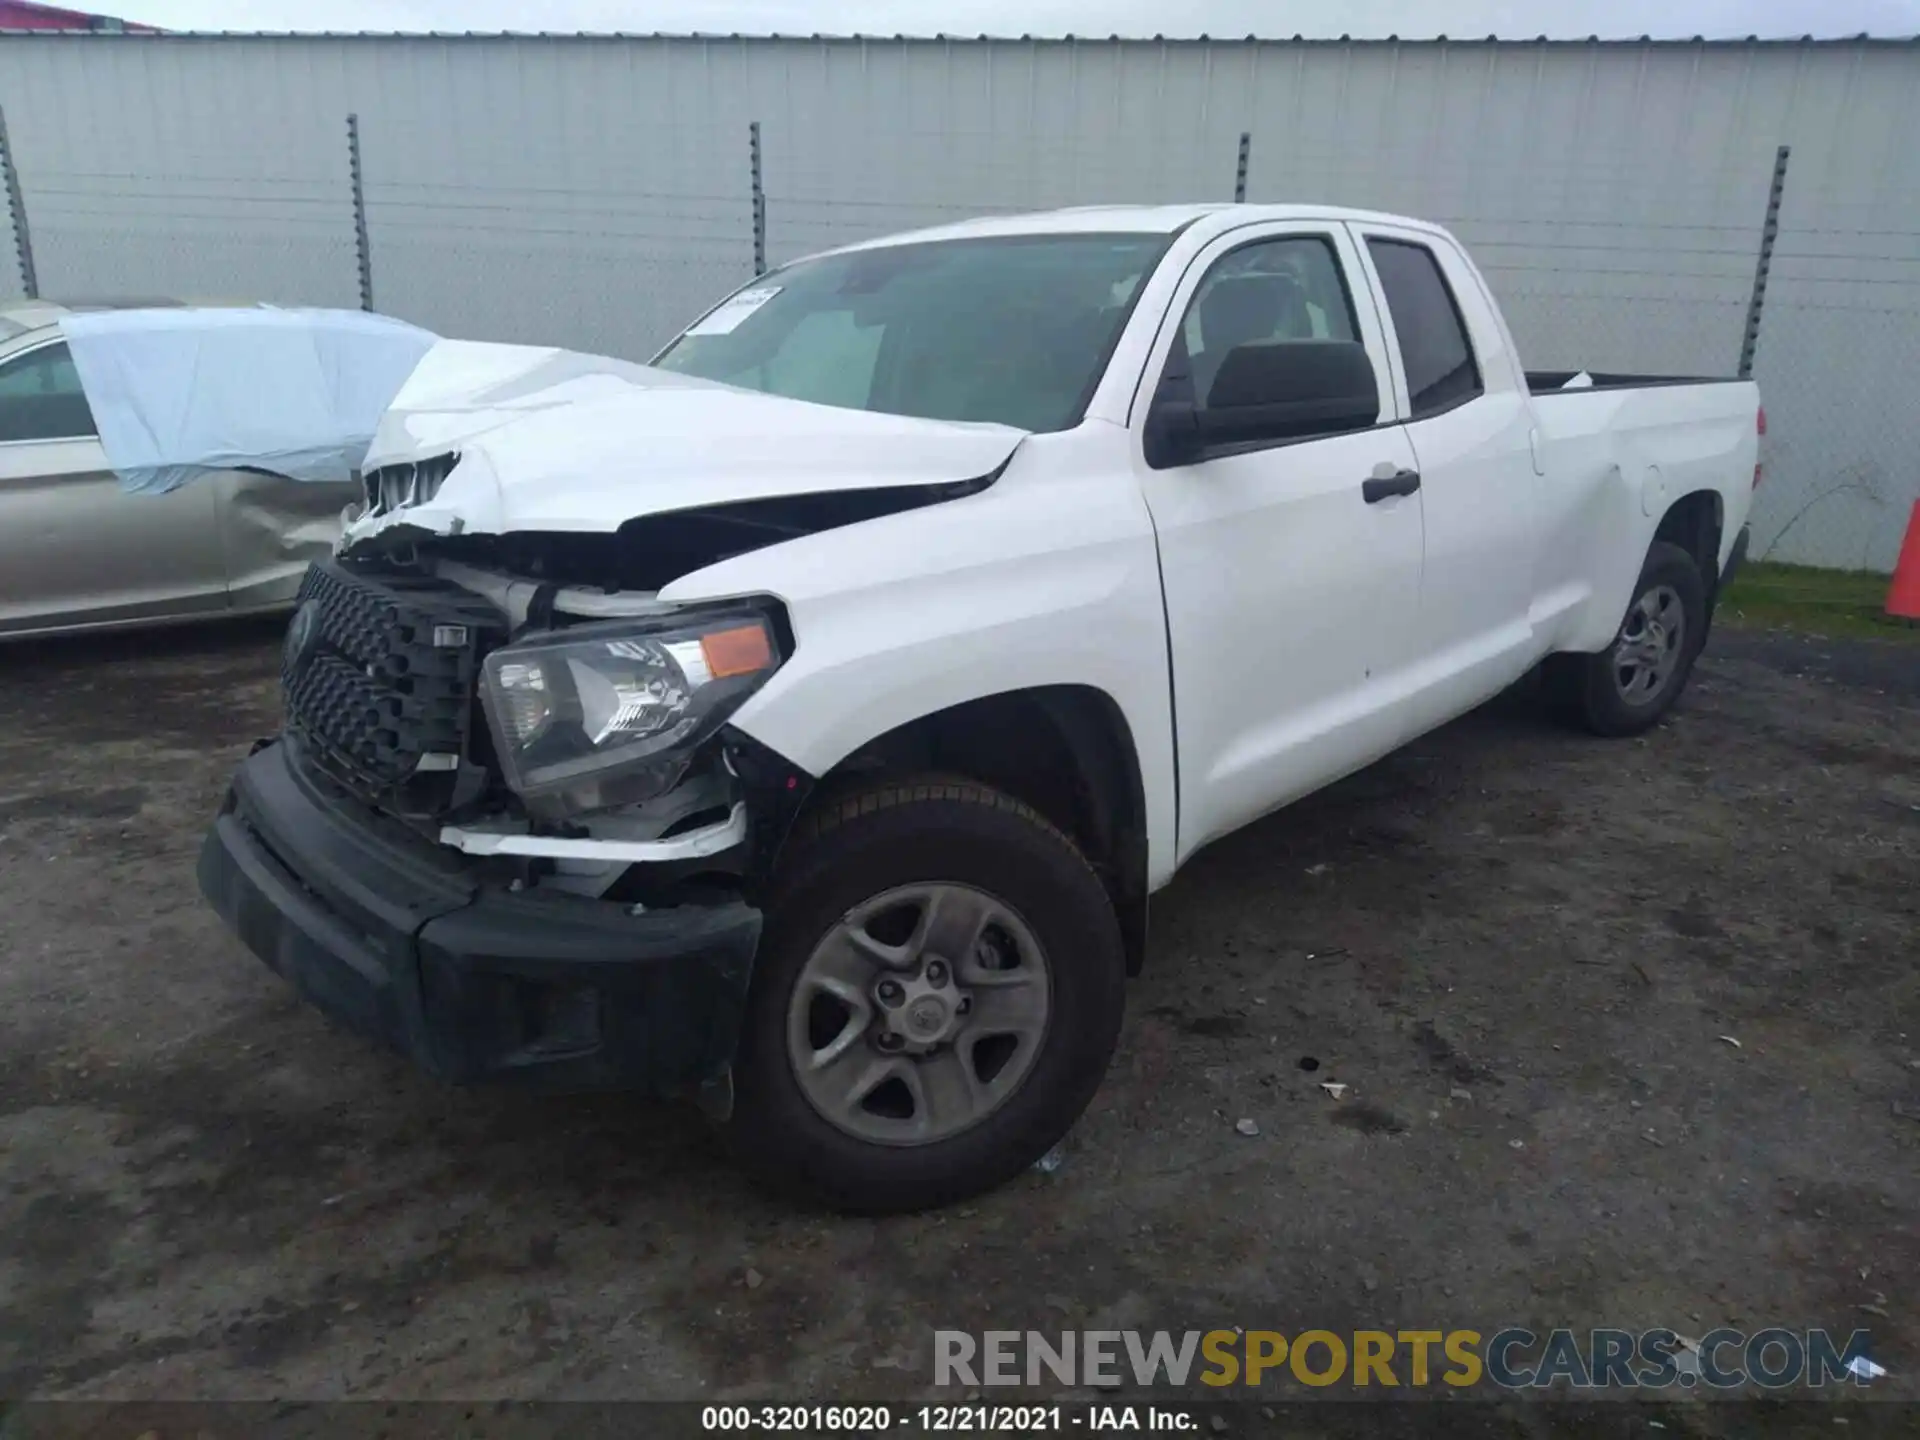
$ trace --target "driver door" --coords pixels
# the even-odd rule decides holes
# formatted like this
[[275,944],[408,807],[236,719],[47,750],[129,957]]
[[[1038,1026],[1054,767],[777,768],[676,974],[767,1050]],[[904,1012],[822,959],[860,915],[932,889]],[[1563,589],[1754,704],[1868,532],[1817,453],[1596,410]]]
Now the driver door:
[[[1397,412],[1382,329],[1344,226],[1262,226],[1224,236],[1192,264],[1171,307],[1134,407],[1138,475],[1156,527],[1170,640],[1178,759],[1179,857],[1391,750],[1397,739],[1390,678],[1395,635],[1417,619],[1424,536],[1414,454]],[[1228,446],[1181,463],[1167,463],[1142,442],[1153,397],[1165,386],[1190,388],[1195,406],[1204,411],[1213,379],[1234,348],[1302,340],[1363,343],[1377,385],[1377,421],[1366,428]]]

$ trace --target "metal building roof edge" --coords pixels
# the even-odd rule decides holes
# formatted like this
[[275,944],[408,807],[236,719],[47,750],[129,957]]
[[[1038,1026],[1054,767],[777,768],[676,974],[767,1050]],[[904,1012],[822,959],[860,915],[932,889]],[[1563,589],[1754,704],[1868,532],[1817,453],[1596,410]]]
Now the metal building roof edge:
[[974,34],[785,33],[589,31],[368,31],[214,30],[114,31],[110,30],[0,30],[0,39],[80,37],[95,40],[150,42],[186,39],[469,40],[526,39],[770,42],[995,43],[1061,44],[1100,43],[1183,45],[1221,44],[1326,45],[1543,45],[1569,47],[1602,46],[1700,46],[1717,48],[1854,45],[1909,46],[1920,44],[1920,35],[1875,36],[1866,32],[1848,36],[1724,37],[1573,37],[1415,36],[1357,37],[1353,36],[1199,35]]

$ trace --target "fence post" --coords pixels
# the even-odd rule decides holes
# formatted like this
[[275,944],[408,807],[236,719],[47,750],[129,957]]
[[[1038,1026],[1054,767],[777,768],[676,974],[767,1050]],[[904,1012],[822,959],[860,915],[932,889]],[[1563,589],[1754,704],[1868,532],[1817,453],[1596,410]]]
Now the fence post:
[[358,119],[356,113],[348,113],[347,129],[351,190],[354,218],[357,273],[361,310],[370,312],[374,309],[370,247],[366,215]]
[[1239,139],[1238,158],[1234,194],[1234,203],[1245,203],[1246,197],[1251,137],[1250,132],[1242,132]]
[[0,176],[4,181],[8,209],[16,246],[17,260],[25,296],[30,299],[39,299],[39,290],[26,211],[5,123],[4,110],[0,108]]
[[766,204],[763,182],[761,131],[760,122],[754,121],[749,125],[753,256],[754,272],[756,276],[766,272]]
[[1777,150],[1755,271],[1751,290],[1738,366],[1738,376],[1743,379],[1751,378],[1759,334],[1770,267],[1778,231],[1778,224],[1791,147],[1782,144]]

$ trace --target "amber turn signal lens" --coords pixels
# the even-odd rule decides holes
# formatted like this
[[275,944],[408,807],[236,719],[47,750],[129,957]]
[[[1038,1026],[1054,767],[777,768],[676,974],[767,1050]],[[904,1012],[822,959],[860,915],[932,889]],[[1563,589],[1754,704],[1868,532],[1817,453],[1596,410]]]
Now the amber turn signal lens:
[[700,647],[712,676],[717,679],[753,673],[770,667],[773,659],[770,641],[765,628],[760,625],[749,625],[708,633],[700,638]]

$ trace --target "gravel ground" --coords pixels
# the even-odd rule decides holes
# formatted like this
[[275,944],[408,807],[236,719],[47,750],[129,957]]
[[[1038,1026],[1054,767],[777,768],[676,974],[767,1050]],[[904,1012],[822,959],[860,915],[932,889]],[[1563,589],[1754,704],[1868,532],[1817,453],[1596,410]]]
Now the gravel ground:
[[1212,848],[1155,902],[1153,947],[1112,1073],[1057,1170],[945,1214],[871,1222],[794,1211],[739,1180],[691,1112],[613,1097],[569,1101],[443,1089],[333,1029],[229,938],[198,899],[191,862],[230,769],[275,722],[275,630],[247,627],[0,651],[0,1394],[75,1397],[905,1397],[924,1393],[937,1328],[1474,1327],[1870,1327],[1891,1395],[1920,1397],[1920,969],[1920,649],[1723,630],[1674,719],[1642,741],[1600,743],[1547,727],[1526,695],[1509,696],[1367,771]]

